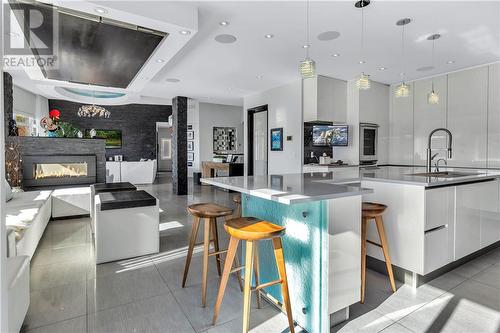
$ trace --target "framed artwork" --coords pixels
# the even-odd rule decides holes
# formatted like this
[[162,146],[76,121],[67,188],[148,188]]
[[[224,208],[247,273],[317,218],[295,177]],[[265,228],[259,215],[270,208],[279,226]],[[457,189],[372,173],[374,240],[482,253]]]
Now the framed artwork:
[[187,165],[188,167],[192,167],[193,165],[193,163],[192,162],[188,162]]
[[193,128],[194,127],[190,124],[188,124],[187,127],[188,130],[192,130]]
[[237,148],[237,137],[236,128],[232,127],[213,127],[213,149],[214,153],[223,154],[230,152],[236,152]]
[[271,151],[283,151],[283,128],[275,128],[270,130],[270,139]]
[[160,156],[161,160],[167,160],[171,159],[171,139],[162,138],[161,141],[160,152]]
[[188,141],[187,144],[187,150],[190,151],[194,151],[194,141]]
[[194,161],[194,153],[190,152],[188,152],[187,157],[187,161],[190,162]]
[[194,131],[187,131],[187,140],[194,140]]

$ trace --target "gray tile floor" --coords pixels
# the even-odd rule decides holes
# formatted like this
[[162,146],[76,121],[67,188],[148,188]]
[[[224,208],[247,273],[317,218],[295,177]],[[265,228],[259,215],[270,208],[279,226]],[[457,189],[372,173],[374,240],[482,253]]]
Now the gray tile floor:
[[[53,221],[49,223],[31,264],[31,302],[23,331],[34,332],[205,332],[210,333],[237,332],[241,330],[241,313],[242,295],[234,278],[230,281],[217,325],[211,326],[212,313],[219,281],[213,261],[210,266],[206,309],[201,307],[201,258],[199,253],[193,258],[186,288],[181,288],[181,280],[191,222],[185,211],[186,206],[194,202],[212,201],[231,206],[230,194],[209,187],[191,186],[188,196],[173,196],[168,174],[160,176],[157,184],[141,187],[160,199],[162,229],[159,254],[95,266],[88,218]],[[392,295],[386,276],[368,270],[366,304],[354,304],[350,310],[352,320],[332,328],[331,332],[500,332],[500,249],[497,249],[415,290],[398,283],[398,291]],[[286,317],[266,302],[261,309],[257,309],[254,301],[251,317],[252,332],[288,332]],[[220,224],[222,247],[228,242]]]

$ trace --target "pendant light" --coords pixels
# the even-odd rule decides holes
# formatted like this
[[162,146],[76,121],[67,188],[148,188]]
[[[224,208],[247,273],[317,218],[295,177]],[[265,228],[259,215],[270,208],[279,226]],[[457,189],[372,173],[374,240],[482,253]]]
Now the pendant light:
[[[361,0],[355,3],[355,8],[361,8],[361,60],[358,62],[361,64],[365,64],[364,57],[364,8],[370,4],[370,0]],[[360,90],[365,90],[370,89],[371,85],[370,76],[363,72],[356,78],[356,87]]]
[[[434,77],[432,77],[432,85],[431,92],[427,95],[427,99],[429,104],[435,105],[439,104],[439,95],[434,89]],[[435,40],[439,39],[441,37],[440,34],[434,34],[430,36],[427,39],[432,41],[432,65],[434,68],[435,60]]]
[[302,78],[310,78],[316,76],[316,62],[309,57],[309,46],[310,48],[309,39],[309,0],[307,0],[306,7],[306,43],[303,47],[305,50],[305,59],[299,63],[299,70]]
[[405,74],[404,70],[405,58],[405,26],[411,22],[411,18],[404,18],[396,22],[396,25],[402,27],[402,44],[401,51],[402,49],[401,60],[401,66],[402,70],[401,75],[401,83],[396,89],[395,94],[396,98],[408,97],[409,96],[410,88],[405,82]]

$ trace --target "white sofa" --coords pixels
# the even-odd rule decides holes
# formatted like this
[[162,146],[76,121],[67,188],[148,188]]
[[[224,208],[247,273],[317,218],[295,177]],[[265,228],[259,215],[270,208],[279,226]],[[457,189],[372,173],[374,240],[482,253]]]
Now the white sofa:
[[133,184],[152,184],[156,178],[157,162],[156,160],[138,161],[108,162],[106,162],[106,178],[108,183],[117,182],[129,182]]
[[8,289],[8,332],[18,332],[20,331],[29,307],[30,297],[30,289],[29,285],[30,279],[30,262],[28,256],[16,256],[7,258],[7,265],[6,265]]
[[8,242],[9,256],[24,256],[32,257],[47,225],[51,217],[52,203],[52,191],[31,191],[27,192],[21,192],[13,193],[13,198],[5,204],[6,212],[6,225],[8,232]]

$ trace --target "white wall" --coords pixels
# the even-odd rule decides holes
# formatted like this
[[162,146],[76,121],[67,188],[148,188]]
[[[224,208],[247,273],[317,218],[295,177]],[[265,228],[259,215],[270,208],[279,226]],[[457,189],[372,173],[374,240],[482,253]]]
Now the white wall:
[[35,118],[37,126],[37,131],[40,136],[44,135],[44,131],[39,124],[42,117],[48,116],[48,99],[40,95],[34,94],[15,85],[13,85],[13,108],[14,114],[21,114],[25,116]]
[[[298,173],[302,172],[303,156],[303,127],[302,104],[302,81],[298,80],[291,83],[275,88],[255,94],[244,97],[244,118],[245,142],[244,146],[245,156],[245,175],[247,171],[247,130],[246,122],[248,109],[263,105],[268,105],[268,127],[269,129],[282,127],[284,136],[283,151],[269,151],[268,158],[268,170],[269,174],[277,174]],[[286,141],[286,136],[292,136],[292,141]]]
[[199,103],[200,144],[200,161],[211,161],[214,155],[213,152],[213,127],[235,127],[237,131],[237,153],[243,153],[243,135],[242,108],[243,107],[208,103]]
[[[425,151],[429,134],[432,129],[443,127],[449,128],[453,135],[453,159],[448,159],[445,150],[436,150],[438,157],[447,159],[449,166],[474,167],[480,168],[489,167],[500,167],[500,155],[498,145],[500,134],[500,105],[499,101],[500,81],[500,62],[495,64],[480,66],[434,77],[435,91],[439,94],[440,100],[439,105],[428,105],[427,100],[427,94],[431,90],[432,78],[410,82],[411,91],[409,98],[394,98],[394,92],[395,86],[391,86],[390,98],[391,104],[389,150],[389,164],[400,164],[425,165],[426,158]],[[440,132],[433,141],[433,148],[445,148],[446,137]]]

